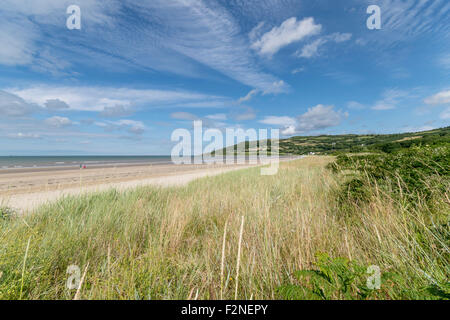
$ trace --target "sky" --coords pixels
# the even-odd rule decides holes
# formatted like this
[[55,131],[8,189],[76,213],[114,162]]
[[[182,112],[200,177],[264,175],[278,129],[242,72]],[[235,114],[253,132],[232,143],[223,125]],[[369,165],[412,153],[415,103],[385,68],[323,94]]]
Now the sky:
[[[178,128],[192,129],[192,120],[201,120],[206,128],[279,129],[283,138],[297,135],[397,133],[428,130],[450,125],[450,2],[446,0],[211,0],[207,1],[193,0],[0,0],[0,155],[168,155],[174,145],[170,135]],[[367,7],[376,4],[381,8],[381,29],[369,29]],[[81,29],[69,29],[67,9],[71,5],[80,6]]]

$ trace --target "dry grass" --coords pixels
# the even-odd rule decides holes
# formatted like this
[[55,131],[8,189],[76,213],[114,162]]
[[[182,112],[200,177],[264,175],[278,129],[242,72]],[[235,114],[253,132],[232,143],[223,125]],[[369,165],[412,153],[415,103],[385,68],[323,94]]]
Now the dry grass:
[[[448,256],[448,245],[430,229],[430,219],[422,207],[407,208],[381,195],[366,206],[359,208],[360,214],[345,214],[338,208],[333,191],[340,185],[339,177],[324,168],[332,160],[328,157],[311,157],[283,164],[277,176],[260,176],[257,167],[195,181],[184,187],[162,189],[149,187],[120,194],[114,191],[87,197],[67,198],[52,206],[43,208],[33,216],[0,222],[0,269],[3,273],[0,283],[0,298],[7,298],[48,299],[73,299],[76,292],[66,289],[67,266],[74,264],[87,271],[78,298],[85,299],[234,299],[277,299],[277,287],[293,280],[292,274],[295,270],[312,268],[316,251],[326,252],[333,257],[345,257],[366,263],[379,265],[382,270],[402,270],[405,277],[414,279],[414,286],[426,285],[429,280],[427,276],[437,279],[448,277],[448,266],[441,264]],[[25,251],[27,251],[26,267],[22,273]],[[416,235],[419,230],[422,237],[419,244]],[[28,251],[27,242],[31,236]]]

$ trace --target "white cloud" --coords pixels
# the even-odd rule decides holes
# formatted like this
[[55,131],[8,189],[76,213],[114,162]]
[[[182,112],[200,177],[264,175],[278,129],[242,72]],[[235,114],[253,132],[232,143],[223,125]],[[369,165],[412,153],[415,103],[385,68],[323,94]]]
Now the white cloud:
[[[204,103],[210,101],[220,101],[224,102],[226,99],[222,97],[208,95],[185,91],[148,89],[113,88],[111,87],[60,87],[39,86],[22,89],[13,88],[5,90],[18,96],[25,101],[43,106],[50,100],[57,100],[64,101],[70,108],[69,110],[104,112],[104,114],[109,115],[121,110],[115,110],[121,106],[126,109],[131,106],[148,106],[157,107],[185,103]],[[0,94],[0,104],[2,98]]]
[[246,96],[240,98],[238,101],[239,104],[250,100],[260,91],[256,89],[251,90]]
[[129,116],[133,114],[133,112],[132,108],[128,105],[121,105],[120,104],[113,106],[109,107],[105,107],[103,111],[100,114],[100,116],[108,118],[121,117]]
[[263,92],[263,95],[270,94],[274,94],[287,92],[287,88],[290,87],[282,80],[278,80],[280,81],[274,82],[267,87]]
[[382,111],[395,109],[397,107],[393,104],[391,104],[384,102],[386,101],[378,101],[371,109],[373,110]]
[[45,120],[45,124],[46,124],[53,127],[59,128],[71,126],[73,123],[70,119],[66,117],[55,116]]
[[[65,13],[67,6],[73,3],[69,0],[42,0],[38,1],[20,0],[2,0],[2,20],[0,20],[0,39],[9,45],[0,46],[0,64],[9,65],[32,65],[33,68],[40,69],[46,69],[53,73],[55,70],[52,62],[62,61],[56,57],[48,54],[46,44],[41,44],[44,37],[41,26],[62,28],[65,24],[66,17]],[[105,24],[111,21],[109,14],[113,11],[113,7],[117,8],[115,0],[107,3],[99,0],[83,0],[79,2],[82,8],[83,26],[92,26],[100,24]],[[63,61],[63,67],[68,66]]]
[[414,133],[418,132],[429,131],[437,128],[436,127],[427,125],[426,125],[422,126],[414,127],[410,126],[406,126],[402,128],[401,132],[406,133]]
[[310,43],[306,45],[300,50],[295,53],[296,56],[304,58],[311,58],[319,55],[318,51],[320,47],[329,42],[341,43],[347,41],[351,39],[352,35],[351,33],[333,33],[333,34],[319,38]]
[[252,48],[258,51],[259,54],[271,57],[282,48],[288,45],[302,40],[310,36],[316,35],[320,33],[322,26],[314,22],[314,18],[311,17],[298,21],[294,16],[284,21],[279,27],[275,27],[270,31],[266,33],[258,40],[252,43]]
[[450,120],[450,107],[448,107],[440,114],[440,118],[443,120]]
[[296,124],[296,119],[291,117],[285,116],[266,116],[264,119],[259,121],[261,123],[269,125],[282,126],[286,127],[288,126],[292,126]]
[[142,134],[145,130],[145,126],[141,121],[127,120],[121,120],[117,122],[116,122],[119,126],[123,126],[128,127],[128,131],[131,133],[138,134]]
[[175,112],[170,115],[172,119],[187,121],[191,122],[196,121],[202,121],[202,125],[206,128],[222,128],[226,126],[226,122],[222,122],[227,120],[227,115],[225,114],[216,114],[208,115],[204,117],[200,117],[194,114],[187,112]]
[[[445,22],[448,17],[448,12],[450,8],[448,2],[440,0],[432,1],[423,0],[419,1],[387,0],[382,0],[377,3],[381,8],[382,12],[382,29],[390,32],[394,32],[397,39],[402,36],[410,38],[420,34],[431,32],[436,34],[439,32],[448,32],[448,26]],[[385,31],[381,36],[388,41]]]
[[217,114],[207,115],[206,118],[211,120],[222,121],[226,121],[227,119],[227,115],[223,113],[219,113],[221,114]]
[[32,133],[24,133],[21,132],[13,134],[8,134],[7,137],[13,139],[39,139],[42,137],[38,134]]
[[64,101],[57,99],[48,99],[44,104],[47,109],[52,110],[58,110],[68,109],[70,108],[67,103],[64,102]]
[[[263,71],[254,59],[246,37],[241,33],[241,25],[226,7],[215,1],[186,0],[118,1],[84,0],[78,1],[82,11],[82,32],[68,34],[64,29],[66,16],[65,10],[69,4],[74,4],[69,0],[43,0],[39,1],[19,0],[2,0],[2,19],[0,23],[0,38],[9,44],[0,48],[0,64],[17,65],[25,65],[37,70],[56,74],[63,69],[69,73],[72,64],[81,63],[85,65],[102,66],[117,70],[135,68],[168,72],[190,77],[204,77],[204,71],[197,64],[202,64],[250,87],[266,90],[273,82],[280,81],[277,77]],[[138,25],[129,24],[125,15],[120,14],[126,10],[142,23]],[[254,5],[269,10],[282,6],[274,2],[262,4],[255,2]],[[172,17],[183,17],[176,20]]]
[[444,55],[443,55],[439,58],[438,63],[441,66],[446,69],[449,69],[450,71],[450,54],[446,54]]
[[25,100],[14,94],[0,90],[0,113],[1,117],[20,117],[28,115],[40,109],[35,105],[26,102]]
[[288,126],[284,128],[281,132],[282,135],[286,136],[295,135],[297,132],[296,127],[293,125],[289,126]]
[[303,72],[306,70],[304,67],[301,67],[297,68],[291,71],[292,74],[295,74]]
[[429,105],[439,105],[450,104],[450,90],[445,90],[436,94],[425,99],[424,102]]
[[304,46],[301,51],[302,52],[298,52],[297,55],[299,57],[306,58],[310,58],[318,55],[318,50],[320,46],[326,43],[326,40],[322,39],[318,39],[313,42]]
[[339,43],[343,42],[348,41],[352,38],[352,34],[350,33],[342,33],[336,32],[338,33],[334,33],[329,36],[328,35],[328,39],[337,43]]
[[[193,0],[176,0],[169,3],[165,0],[154,0],[137,3],[133,3],[137,10],[144,12],[146,18],[155,17],[159,23],[165,21],[169,22],[161,26],[164,34],[164,47],[205,65],[233,79],[249,86],[263,91],[268,90],[273,82],[280,81],[276,77],[270,74],[263,72],[254,59],[248,46],[247,39],[241,35],[241,26],[228,9],[216,2],[208,2]],[[149,49],[154,51],[154,43],[162,44],[161,39],[154,36],[155,30],[145,30],[145,37],[153,38],[154,42],[149,42],[141,54],[148,56]],[[183,17],[182,19],[173,19],[174,16]],[[136,38],[135,34],[129,37]],[[157,65],[153,68],[160,69]],[[180,69],[184,68],[183,64]]]
[[365,109],[365,106],[362,104],[356,101],[349,101],[347,105],[347,106],[349,109],[353,109],[358,110]]
[[259,22],[249,33],[249,38],[252,43],[257,41],[260,36],[261,36],[263,32],[262,32],[264,25],[265,27],[265,22],[261,21],[263,22]]
[[146,126],[140,121],[131,120],[125,119],[121,119],[123,120],[113,121],[95,122],[94,124],[105,129],[107,131],[121,130],[126,129],[129,133],[133,133],[134,134],[139,135],[143,134],[146,128]]
[[244,107],[240,108],[244,111],[240,112],[242,111],[234,111],[232,114],[232,118],[237,121],[245,121],[252,120],[256,118],[256,113],[254,109],[250,107]]
[[314,131],[324,129],[331,127],[338,126],[341,122],[343,118],[348,117],[348,113],[345,113],[339,110],[339,111],[334,110],[334,106],[325,106],[320,104],[316,106],[308,109],[309,110],[298,118],[297,131],[302,132]]
[[[30,64],[33,60],[33,54],[35,51],[34,39],[36,36],[36,32],[34,31],[32,23],[27,20],[22,20],[14,19],[12,20],[3,20],[0,24],[0,37],[2,44],[0,47],[0,64],[12,66]],[[4,6],[2,3],[2,10]]]
[[193,121],[199,119],[197,116],[191,113],[185,112],[175,112],[170,114],[171,118],[178,120],[184,120]]
[[410,95],[409,93],[405,91],[397,89],[388,89],[383,92],[383,99],[380,100],[375,103],[371,108],[373,110],[382,111],[395,109],[400,102],[405,99],[411,96]]
[[269,116],[260,121],[261,123],[278,126],[282,129],[281,133],[286,136],[305,133],[325,129],[339,125],[344,118],[348,117],[348,113],[344,112],[340,110],[336,111],[333,106],[325,106],[320,104],[310,108],[303,114],[296,118],[285,116]]

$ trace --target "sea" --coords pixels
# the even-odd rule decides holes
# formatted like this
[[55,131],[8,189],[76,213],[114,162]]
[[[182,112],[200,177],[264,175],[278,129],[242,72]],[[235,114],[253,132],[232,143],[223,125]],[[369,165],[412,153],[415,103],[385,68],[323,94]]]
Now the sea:
[[109,166],[128,165],[151,164],[168,164],[172,163],[170,156],[0,156],[0,170],[27,168],[42,168],[63,167],[74,168],[82,166],[90,167],[95,166]]

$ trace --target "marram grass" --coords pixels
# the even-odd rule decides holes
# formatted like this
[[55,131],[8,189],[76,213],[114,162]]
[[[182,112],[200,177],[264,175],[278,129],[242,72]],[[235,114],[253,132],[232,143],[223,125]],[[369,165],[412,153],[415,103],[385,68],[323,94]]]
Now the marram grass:
[[[433,282],[446,283],[449,275],[448,252],[448,233],[437,230],[425,204],[405,205],[383,194],[373,197],[367,204],[345,209],[337,203],[335,193],[341,184],[341,176],[324,167],[333,159],[329,157],[312,157],[283,164],[276,176],[261,176],[258,168],[246,169],[195,181],[184,187],[168,188],[144,187],[123,193],[112,191],[86,196],[65,198],[52,205],[42,207],[33,214],[0,219],[0,299],[74,299],[77,291],[66,286],[69,275],[67,269],[69,265],[77,265],[85,275],[77,297],[81,299],[217,299],[275,299],[286,298],[279,289],[288,284],[300,284],[295,276],[296,271],[315,269],[317,252],[325,252],[332,258],[343,258],[366,265],[378,265],[382,271],[395,272],[400,276],[385,293],[373,297],[379,299],[410,299],[428,297],[426,290]],[[327,298],[334,299],[349,298],[332,292]],[[443,198],[436,206],[446,210],[448,206]]]

